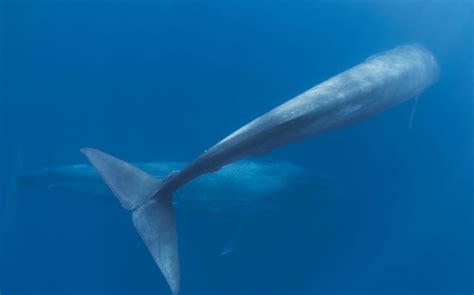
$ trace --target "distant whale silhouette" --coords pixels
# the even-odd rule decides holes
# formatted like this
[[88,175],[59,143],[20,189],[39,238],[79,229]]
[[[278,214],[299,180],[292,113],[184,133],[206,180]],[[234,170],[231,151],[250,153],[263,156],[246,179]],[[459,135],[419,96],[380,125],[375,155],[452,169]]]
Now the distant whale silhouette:
[[[292,202],[292,194],[297,191],[307,200],[324,197],[331,190],[327,178],[324,178],[310,170],[288,162],[259,162],[246,160],[229,164],[215,173],[203,175],[177,191],[173,200],[174,207],[207,213],[245,217],[263,211],[271,211],[285,204]],[[94,167],[82,164],[80,165],[64,166],[48,168],[18,176],[16,182],[19,190],[44,190],[56,192],[77,193],[81,195],[104,199],[113,198],[112,194],[102,180]],[[164,178],[173,171],[181,169],[187,165],[183,162],[157,162],[155,163],[139,163],[133,165],[158,178]]]
[[418,95],[438,79],[438,66],[434,57],[428,50],[416,45],[406,45],[371,57],[362,63],[310,89],[243,126],[206,151],[185,167],[160,180],[125,162],[95,149],[85,148],[81,151],[97,169],[104,180],[125,208],[133,211],[132,216],[135,227],[161,270],[174,295],[179,294],[180,278],[176,229],[171,197],[176,190],[190,181],[204,174],[217,171],[223,166],[246,157],[262,155],[278,147],[373,116]]

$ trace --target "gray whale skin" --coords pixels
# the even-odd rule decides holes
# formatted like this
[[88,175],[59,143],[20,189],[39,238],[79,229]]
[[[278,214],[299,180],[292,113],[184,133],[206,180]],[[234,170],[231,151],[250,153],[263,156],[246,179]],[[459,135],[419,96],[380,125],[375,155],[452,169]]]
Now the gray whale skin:
[[180,287],[180,275],[176,229],[172,203],[173,194],[176,190],[190,181],[204,174],[213,172],[228,164],[247,157],[265,154],[275,148],[373,116],[420,94],[438,80],[438,66],[435,58],[429,51],[419,45],[406,45],[372,56],[361,63],[319,84],[248,123],[214,145],[181,170],[172,173],[164,179],[157,179],[128,163],[95,149],[85,148],[81,151],[97,169],[102,178],[125,208],[132,211],[132,220],[138,232],[169,285],[173,295],[178,295]]
[[[221,215],[244,217],[262,212],[271,212],[292,201],[292,195],[297,191],[307,200],[314,198],[326,197],[330,190],[327,178],[322,177],[310,170],[288,162],[260,162],[244,160],[227,165],[215,173],[207,174],[195,179],[175,193],[173,201],[174,208]],[[61,193],[76,193],[81,196],[86,196],[97,199],[112,200],[113,195],[101,179],[95,168],[85,164],[62,166],[43,169],[18,176],[16,180],[17,188],[21,191],[42,190]],[[151,163],[138,163],[133,165],[158,178],[164,178],[173,171],[178,170],[187,165],[183,162],[153,162]]]

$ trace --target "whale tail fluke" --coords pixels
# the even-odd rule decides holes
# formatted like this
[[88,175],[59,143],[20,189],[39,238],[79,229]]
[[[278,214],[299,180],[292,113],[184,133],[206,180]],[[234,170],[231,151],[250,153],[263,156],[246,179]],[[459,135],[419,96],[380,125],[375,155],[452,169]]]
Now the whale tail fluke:
[[128,163],[98,150],[89,148],[85,148],[80,150],[88,159],[108,186],[119,200],[123,207],[129,210],[134,210],[143,205],[150,199],[156,195],[160,188],[162,181],[157,179],[143,171]]
[[173,295],[179,294],[179,263],[175,221],[172,204],[172,195],[162,194],[160,192],[162,181],[157,179],[143,171],[126,162],[95,149],[85,148],[80,150],[96,169],[104,181],[110,188],[114,194],[119,200],[123,207],[128,210],[132,210],[132,220],[140,236],[163,274],[171,289]]

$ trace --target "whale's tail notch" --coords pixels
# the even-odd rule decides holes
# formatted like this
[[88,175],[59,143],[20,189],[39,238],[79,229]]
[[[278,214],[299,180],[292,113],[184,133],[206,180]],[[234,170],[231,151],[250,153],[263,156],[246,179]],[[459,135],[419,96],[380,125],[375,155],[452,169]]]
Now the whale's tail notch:
[[171,289],[173,295],[178,295],[180,282],[178,248],[177,249],[176,227],[172,203],[172,195],[160,193],[163,181],[155,178],[143,171],[126,162],[95,149],[85,148],[80,150],[96,169],[104,181],[110,188],[114,194],[119,200],[123,207],[132,211],[132,220],[140,236],[163,274]]

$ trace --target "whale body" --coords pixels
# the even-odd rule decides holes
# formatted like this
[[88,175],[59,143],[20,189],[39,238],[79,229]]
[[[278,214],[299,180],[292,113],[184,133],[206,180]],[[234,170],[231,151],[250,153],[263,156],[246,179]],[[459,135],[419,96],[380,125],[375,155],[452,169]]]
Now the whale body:
[[[331,190],[328,178],[308,169],[289,162],[264,162],[244,160],[227,165],[215,173],[203,175],[178,190],[175,194],[173,204],[175,208],[222,215],[228,215],[246,217],[252,213],[257,214],[261,211],[269,211],[291,201],[291,194],[297,191],[308,201],[315,198],[327,197]],[[113,194],[101,179],[95,168],[86,164],[63,166],[43,169],[18,176],[16,180],[17,188],[21,191],[45,191],[63,193],[69,193],[96,198],[113,200]],[[186,162],[153,162],[133,164],[138,168],[157,178],[164,178],[173,171],[181,169],[186,166]]]
[[[252,156],[257,156],[267,153],[275,148],[371,117],[420,94],[438,80],[439,70],[435,57],[426,49],[417,45],[405,45],[370,57],[363,62],[317,85],[248,123],[226,137],[200,155],[185,167],[172,173],[164,179],[157,179],[143,171],[119,159],[95,149],[85,148],[81,151],[97,169],[101,176],[124,207],[132,212],[132,220],[138,232],[164,276],[174,295],[179,294],[180,284],[180,274],[175,221],[172,204],[173,194],[181,187],[204,174],[215,172],[227,164]],[[297,200],[299,196],[292,196]]]

